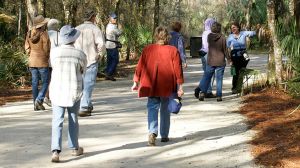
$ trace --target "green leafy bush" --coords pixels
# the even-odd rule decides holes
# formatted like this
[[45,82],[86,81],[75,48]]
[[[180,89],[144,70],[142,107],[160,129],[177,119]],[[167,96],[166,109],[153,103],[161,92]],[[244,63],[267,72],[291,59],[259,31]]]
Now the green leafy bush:
[[27,57],[24,53],[24,49],[22,47],[24,43],[23,39],[18,38],[13,41],[9,43],[6,43],[2,41],[0,41],[0,87],[13,87],[21,85],[25,81],[21,80],[21,77],[25,77],[28,76],[27,69]]

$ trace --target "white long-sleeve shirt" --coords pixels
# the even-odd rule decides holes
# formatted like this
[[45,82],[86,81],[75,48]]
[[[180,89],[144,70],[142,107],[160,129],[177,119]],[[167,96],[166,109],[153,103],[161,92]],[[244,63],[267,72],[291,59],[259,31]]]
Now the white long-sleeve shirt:
[[122,34],[122,31],[118,29],[117,25],[115,24],[109,23],[106,28],[106,40],[107,38],[106,44],[106,48],[110,49],[115,48],[116,48],[116,46],[115,42],[107,41],[109,40],[118,41],[118,37]]
[[75,102],[79,101],[82,95],[83,83],[83,74],[86,70],[86,56],[83,51],[77,49],[72,45],[60,45],[62,46],[51,49],[50,55],[50,59],[52,66],[52,75],[49,90],[50,97],[52,104],[63,107],[72,107]]
[[87,67],[88,67],[92,64],[98,62],[100,57],[104,55],[106,51],[105,46],[105,40],[103,34],[99,28],[99,27],[89,21],[85,21],[84,23],[76,27],[76,29],[80,31],[81,33],[77,40],[76,39],[75,46],[76,48],[81,50],[86,54],[87,58]]

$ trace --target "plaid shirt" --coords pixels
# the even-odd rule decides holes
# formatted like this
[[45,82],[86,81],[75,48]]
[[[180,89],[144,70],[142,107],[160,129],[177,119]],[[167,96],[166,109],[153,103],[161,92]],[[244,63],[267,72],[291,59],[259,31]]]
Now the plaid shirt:
[[51,102],[55,105],[63,107],[71,107],[80,99],[82,95],[83,85],[83,73],[85,72],[87,63],[86,56],[82,50],[75,49],[73,45],[63,45],[52,49],[50,55],[50,59],[52,66],[52,75],[50,85],[50,90],[49,90]]

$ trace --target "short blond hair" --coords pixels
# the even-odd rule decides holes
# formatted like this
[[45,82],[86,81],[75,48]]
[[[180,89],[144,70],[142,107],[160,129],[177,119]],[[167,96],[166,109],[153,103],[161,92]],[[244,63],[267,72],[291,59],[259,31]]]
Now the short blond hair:
[[168,31],[166,27],[162,26],[158,26],[155,30],[154,34],[154,38],[155,42],[159,41],[163,41],[165,43],[163,44],[168,44],[169,42],[170,36]]

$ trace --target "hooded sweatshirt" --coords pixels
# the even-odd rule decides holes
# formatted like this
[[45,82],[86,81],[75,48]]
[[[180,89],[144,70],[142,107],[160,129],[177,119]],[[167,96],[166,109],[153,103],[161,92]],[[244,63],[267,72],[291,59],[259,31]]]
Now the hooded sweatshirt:
[[224,66],[226,65],[225,56],[229,62],[230,60],[231,62],[231,58],[227,50],[226,43],[226,39],[222,34],[216,33],[210,33],[208,36],[208,50],[209,48],[208,57],[208,65],[213,66]]
[[211,18],[207,18],[209,19],[206,19],[204,25],[205,23],[205,28],[203,33],[202,34],[202,47],[203,48],[199,49],[207,53],[208,51],[208,45],[207,38],[209,33],[210,35],[211,31],[211,26],[215,21],[215,20]]

